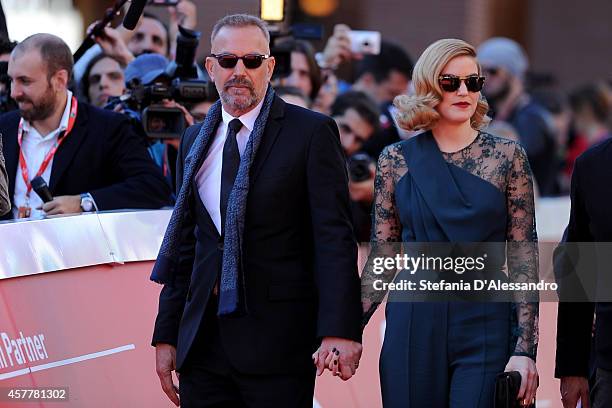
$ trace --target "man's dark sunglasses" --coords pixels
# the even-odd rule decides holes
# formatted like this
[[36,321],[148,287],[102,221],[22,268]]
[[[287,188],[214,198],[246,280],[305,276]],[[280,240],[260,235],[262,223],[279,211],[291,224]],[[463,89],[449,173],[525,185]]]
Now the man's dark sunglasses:
[[447,92],[453,92],[457,91],[460,87],[463,80],[466,85],[466,87],[469,92],[478,92],[482,89],[485,79],[484,77],[477,75],[470,75],[466,77],[460,77],[453,75],[440,75],[438,79],[439,84],[442,89]]
[[267,55],[255,54],[248,54],[241,57],[233,54],[211,54],[208,56],[215,58],[218,62],[221,67],[226,69],[230,69],[234,68],[238,64],[238,60],[242,60],[244,65],[248,69],[256,69],[260,67],[265,59],[267,59],[271,56]]

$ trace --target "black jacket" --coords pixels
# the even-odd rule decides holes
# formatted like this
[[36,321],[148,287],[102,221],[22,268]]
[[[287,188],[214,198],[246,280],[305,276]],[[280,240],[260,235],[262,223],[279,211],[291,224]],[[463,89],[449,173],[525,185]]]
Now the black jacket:
[[[571,194],[571,208],[570,219],[566,232],[566,242],[612,242],[612,138],[591,148],[581,155],[576,161],[572,177]],[[556,368],[555,377],[576,376],[588,377],[592,327],[595,308],[597,312],[595,341],[597,366],[607,370],[612,370],[612,308],[610,303],[580,303],[560,302],[558,309]],[[599,272],[606,275],[610,275],[609,264],[606,269]],[[612,291],[612,286],[602,288],[607,291]],[[610,254],[601,254],[609,258]]]
[[[322,115],[288,104],[276,97],[250,173],[250,186],[247,204],[243,245],[248,315],[237,318],[218,318],[221,341],[232,365],[241,372],[256,374],[280,374],[290,372],[313,373],[312,355],[321,337],[332,336],[361,341],[360,321],[361,317],[360,286],[357,270],[357,249],[350,222],[348,180],[337,128],[333,120]],[[190,199],[190,215],[184,223],[190,226],[182,239],[180,267],[174,286],[165,285],[160,293],[159,308],[152,343],[168,343],[177,346],[177,371],[181,369],[191,347],[221,268],[223,242],[201,200],[194,182]],[[182,184],[182,167],[188,151],[200,129],[200,124],[187,129],[182,140],[177,163],[177,190]]]
[[[100,210],[133,209],[153,209],[170,205],[170,187],[163,177],[160,170],[152,160],[142,140],[135,133],[127,118],[123,115],[99,109],[85,103],[80,102],[78,106],[77,118],[72,131],[58,149],[53,159],[49,187],[53,196],[74,195],[90,192]],[[0,115],[0,129],[4,143],[3,148],[9,180],[9,192],[12,202],[19,159],[19,146],[17,140],[17,131],[20,118],[19,110]],[[13,217],[10,212],[4,219]]]

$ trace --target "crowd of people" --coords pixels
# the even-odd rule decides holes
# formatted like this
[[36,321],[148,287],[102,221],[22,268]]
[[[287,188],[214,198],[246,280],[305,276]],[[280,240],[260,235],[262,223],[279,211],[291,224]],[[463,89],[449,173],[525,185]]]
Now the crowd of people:
[[[347,380],[355,373],[361,351],[359,296],[355,242],[423,241],[536,242],[534,196],[579,195],[573,173],[578,163],[585,169],[582,153],[611,137],[612,84],[605,80],[588,82],[564,95],[553,80],[543,80],[530,73],[527,54],[516,41],[496,36],[475,47],[459,40],[440,40],[429,47],[415,63],[402,45],[383,39],[378,54],[351,52],[350,27],[337,24],[320,53],[308,41],[290,38],[274,45],[290,56],[287,76],[273,75],[276,60],[270,56],[270,38],[261,20],[243,15],[222,18],[211,34],[211,55],[193,59],[197,43],[197,6],[187,0],[170,9],[169,24],[146,11],[134,31],[109,26],[94,33],[95,44],[76,62],[64,40],[49,34],[35,34],[18,43],[1,39],[0,61],[7,61],[7,81],[0,81],[4,113],[0,118],[0,211],[5,219],[33,219],[45,216],[122,209],[175,208],[151,279],[164,284],[154,338],[163,390],[177,404],[170,371],[183,367],[181,402],[218,398],[238,403],[231,392],[198,388],[203,381],[228,381],[264,406],[270,393],[291,406],[307,406],[315,382],[302,378],[314,360],[319,375],[325,367]],[[435,304],[394,304],[388,309],[386,338],[381,361],[382,398],[386,406],[412,406],[410,401],[462,399],[467,406],[490,406],[492,396],[481,398],[493,385],[495,371],[519,371],[525,376],[519,395],[526,406],[536,398],[537,302],[519,302],[511,308],[508,304],[471,305],[443,311]],[[268,296],[305,302],[290,313],[262,300],[253,270],[273,284],[281,272],[290,271],[295,282]],[[456,354],[432,359],[438,347],[409,330],[408,319],[431,333],[442,331],[455,337]],[[574,206],[567,239],[594,240],[584,228],[591,208]],[[537,254],[527,253],[520,260],[508,259],[509,271],[537,279]],[[248,307],[266,309],[260,320],[225,321],[221,316],[246,314]],[[192,272],[214,264],[220,279],[191,282]],[[417,357],[410,371],[394,356],[407,350]],[[281,393],[277,387],[287,362],[296,367]],[[584,384],[565,381],[569,398],[582,395]],[[253,337],[259,340],[258,356],[243,355]],[[520,335],[511,341],[510,316],[516,313]],[[364,296],[365,323],[378,304]],[[46,199],[32,179],[42,178],[52,197]],[[584,374],[561,363],[561,378]],[[487,359],[488,370],[474,369],[468,359]],[[221,337],[235,345],[233,354],[220,352]],[[315,269],[319,306],[309,295],[314,289],[310,269]],[[458,385],[450,366],[471,379]],[[267,344],[264,335],[284,339],[283,346]],[[480,201],[461,196],[460,189],[479,195]],[[322,344],[311,357],[315,331]],[[433,364],[439,371],[413,379]],[[472,319],[480,321],[466,334],[464,324]],[[252,250],[243,260],[241,241]],[[504,346],[491,353],[488,341]],[[495,340],[482,334],[494,327]],[[269,212],[255,217],[256,206]],[[257,380],[235,370],[258,374]],[[312,315],[317,306],[328,314]],[[401,392],[410,381],[411,395]],[[327,270],[338,275],[328,282]],[[201,354],[188,355],[191,346]]]
[[[411,85],[413,60],[403,46],[383,39],[379,53],[374,55],[351,52],[350,27],[339,23],[318,54],[310,41],[298,39],[282,39],[273,47],[291,55],[287,76],[274,78],[273,84],[282,98],[288,102],[332,116],[337,123],[350,174],[351,205],[357,240],[369,241],[374,185],[374,165],[384,147],[418,133],[401,129],[395,124],[393,100],[399,95],[415,93]],[[553,79],[539,80],[529,72],[528,58],[521,46],[509,38],[493,38],[482,43],[476,51],[486,79],[483,90],[490,107],[489,116],[495,119],[486,130],[490,133],[517,140],[525,147],[535,177],[537,194],[541,196],[565,195],[569,193],[569,183],[574,161],[588,147],[610,137],[610,112],[611,84],[605,81],[590,81],[566,94],[559,92]],[[177,53],[181,27],[193,30],[197,27],[197,7],[190,0],[183,0],[170,9],[168,24],[146,10],[135,31],[109,26],[95,35],[96,43],[72,67],[68,67],[66,87],[77,100],[99,108],[128,114],[135,134],[141,139],[172,191],[166,201],[125,201],[130,208],[145,208],[171,204],[175,196],[175,166],[180,132],[174,131],[174,137],[156,138],[150,130],[163,115],[148,119],[148,123],[142,124],[142,112],[149,104],[156,103],[168,109],[183,112],[181,129],[203,120],[207,111],[219,96],[213,86],[198,99],[186,100],[169,95],[163,98],[145,98],[146,89],[157,85],[169,87],[176,76],[169,68]],[[12,197],[13,211],[9,217],[19,217],[18,207],[32,207],[34,211],[23,210],[21,215],[39,216],[41,204],[33,194],[32,205],[23,206],[25,197]],[[5,88],[0,90],[8,102],[1,107],[5,110],[17,108],[17,102],[38,97]],[[0,41],[0,58],[7,62],[17,44],[6,38]],[[10,142],[4,141],[11,180],[17,158]],[[200,58],[194,61],[197,74],[191,79],[210,80]],[[98,186],[93,184],[68,192],[73,195],[87,194]],[[62,191],[54,191],[58,181],[49,179],[50,174],[41,174],[52,187],[53,196],[58,196]],[[99,204],[93,197],[94,210],[116,209],[116,205]],[[42,56],[40,62],[49,71],[53,66]],[[33,109],[37,110],[42,99],[34,102]],[[26,187],[17,182],[17,193]],[[49,106],[42,106],[43,110],[54,110]],[[128,175],[123,174],[118,176],[123,181]],[[27,165],[37,167],[39,161]],[[11,183],[11,196],[15,189]]]

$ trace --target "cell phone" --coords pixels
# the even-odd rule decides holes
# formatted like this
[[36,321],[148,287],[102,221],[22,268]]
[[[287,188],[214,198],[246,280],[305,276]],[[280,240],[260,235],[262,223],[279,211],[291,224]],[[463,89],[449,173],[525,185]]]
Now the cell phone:
[[149,0],[148,5],[153,6],[160,6],[167,7],[176,6],[180,0]]
[[351,51],[355,54],[364,54],[377,55],[380,53],[381,43],[381,33],[377,31],[371,31],[351,30],[348,34],[351,44]]

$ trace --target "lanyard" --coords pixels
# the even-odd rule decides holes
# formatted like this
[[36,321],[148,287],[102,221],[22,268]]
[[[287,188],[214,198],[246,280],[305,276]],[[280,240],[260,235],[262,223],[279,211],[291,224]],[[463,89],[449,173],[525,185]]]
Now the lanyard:
[[[74,126],[76,120],[78,103],[76,98],[73,96],[72,98],[69,119],[67,129],[61,132],[56,141],[45,156],[38,171],[37,171],[36,176],[41,176],[45,171],[49,165],[59,147],[69,134]],[[23,129],[23,118],[19,121],[18,134],[18,142],[20,150],[19,161],[23,179],[27,188],[26,194],[26,198],[28,198],[31,192],[32,188],[22,147]]]

